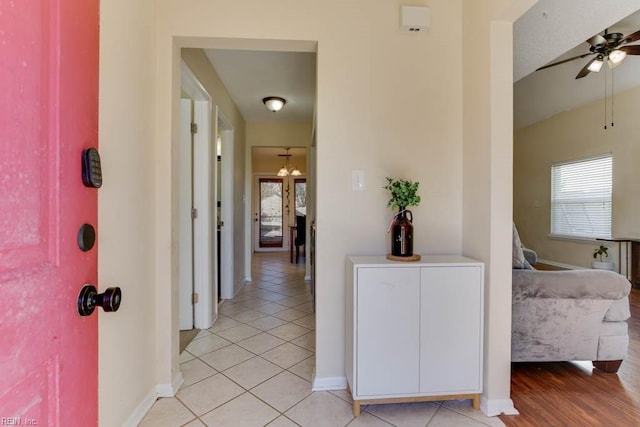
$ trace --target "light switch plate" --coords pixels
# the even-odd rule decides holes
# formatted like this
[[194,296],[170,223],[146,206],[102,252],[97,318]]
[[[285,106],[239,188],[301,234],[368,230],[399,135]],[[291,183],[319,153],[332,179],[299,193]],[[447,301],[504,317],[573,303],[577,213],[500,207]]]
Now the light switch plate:
[[352,190],[355,191],[363,191],[365,187],[365,182],[364,171],[362,170],[352,170]]

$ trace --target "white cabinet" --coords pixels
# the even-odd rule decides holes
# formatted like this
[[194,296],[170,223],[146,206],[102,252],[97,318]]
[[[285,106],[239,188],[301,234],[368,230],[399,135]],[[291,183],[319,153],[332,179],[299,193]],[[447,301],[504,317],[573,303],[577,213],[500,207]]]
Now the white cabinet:
[[461,256],[426,256],[419,262],[392,262],[383,257],[347,257],[346,280],[346,375],[354,402],[354,414],[359,415],[361,404],[366,404],[429,400],[472,399],[474,409],[479,407],[479,396],[482,390],[483,296],[483,263]]

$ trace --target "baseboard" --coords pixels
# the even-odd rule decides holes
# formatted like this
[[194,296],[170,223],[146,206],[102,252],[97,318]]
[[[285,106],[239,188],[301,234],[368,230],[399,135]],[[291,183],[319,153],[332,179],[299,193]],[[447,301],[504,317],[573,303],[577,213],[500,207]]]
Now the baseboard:
[[152,407],[158,398],[169,397],[174,397],[180,387],[183,383],[184,379],[181,372],[178,373],[171,384],[157,384],[143,399],[138,405],[122,426],[125,427],[137,427]]
[[246,284],[250,282],[249,280],[249,282],[245,279],[246,280],[241,281],[237,288],[237,289],[234,293],[233,297],[231,299],[235,298],[235,296],[237,296],[240,291]]
[[481,395],[480,404],[481,409],[488,417],[497,416],[502,414],[509,415],[517,415],[519,414],[518,410],[514,407],[512,399],[495,399],[489,400],[482,396]]
[[158,397],[174,397],[180,387],[184,383],[184,379],[182,373],[183,372],[178,371],[171,384],[159,384],[156,386],[156,390]]
[[314,377],[312,383],[312,391],[343,390],[347,388],[347,381],[346,377],[324,377],[322,378],[316,377],[314,372]]
[[586,269],[583,267],[561,263],[556,262],[542,259],[538,259],[537,262],[565,269],[572,270],[581,270]]
[[154,387],[143,399],[133,412],[128,418],[122,425],[124,427],[134,427],[138,426],[149,411],[152,407],[158,397],[157,387]]

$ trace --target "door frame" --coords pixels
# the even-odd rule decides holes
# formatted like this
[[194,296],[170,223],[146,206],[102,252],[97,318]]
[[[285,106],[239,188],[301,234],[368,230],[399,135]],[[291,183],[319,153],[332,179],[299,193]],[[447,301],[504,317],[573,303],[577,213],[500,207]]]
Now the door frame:
[[[234,177],[233,173],[234,157],[234,129],[230,122],[223,113],[217,104],[215,110],[215,137],[221,136],[221,160],[220,165],[221,169],[221,216],[223,223],[221,228],[220,281],[221,299],[229,299],[233,298],[235,291],[234,287],[235,265],[234,261],[235,247],[233,235],[235,226],[234,217]],[[215,202],[214,207],[218,205],[217,192],[215,192]],[[216,169],[215,178],[219,175]],[[217,273],[214,278],[217,282]],[[215,162],[216,168],[219,163]]]
[[[217,287],[215,281],[217,267],[213,261],[217,256],[217,235],[213,231],[214,217],[213,208],[216,204],[214,188],[217,180],[211,166],[216,164],[215,140],[212,136],[212,100],[210,95],[186,63],[182,60],[181,75],[182,88],[193,100],[193,123],[197,124],[197,131],[193,135],[193,162],[191,171],[181,171],[180,173],[191,173],[193,177],[193,207],[197,213],[193,221],[193,285],[194,293],[198,295],[198,302],[194,304],[194,327],[200,329],[210,328],[217,317],[217,304],[212,303],[217,300]],[[185,237],[179,236],[180,242]]]

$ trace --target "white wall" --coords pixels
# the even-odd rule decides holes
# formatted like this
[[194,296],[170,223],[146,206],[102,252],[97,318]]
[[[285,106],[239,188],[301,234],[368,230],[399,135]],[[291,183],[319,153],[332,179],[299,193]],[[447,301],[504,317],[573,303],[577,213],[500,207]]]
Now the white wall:
[[[267,3],[255,0],[240,3],[229,1],[196,1],[184,10],[182,2],[166,0],[161,2],[159,29],[159,147],[167,163],[171,154],[172,93],[176,92],[172,65],[175,47],[171,35],[228,38],[299,40],[316,40],[318,44],[317,156],[318,248],[317,376],[325,379],[344,377],[344,258],[347,254],[387,253],[389,242],[385,231],[392,212],[386,206],[387,196],[382,188],[385,176],[402,177],[420,181],[423,205],[414,209],[416,253],[455,253],[461,251],[462,185],[462,55],[461,1],[436,1],[431,3],[433,26],[427,34],[400,33],[398,26],[401,1],[372,2],[363,0],[348,2],[283,1]],[[367,189],[356,193],[351,190],[351,169],[365,169]],[[159,216],[171,210],[168,197],[157,205]],[[169,194],[171,187],[168,174],[159,183]],[[167,281],[162,286],[167,302],[172,286]],[[171,264],[169,254],[162,254],[158,261],[164,265]],[[158,246],[167,247],[169,236],[161,235]],[[448,66],[446,72],[434,65],[434,58]],[[162,218],[167,228],[172,224],[170,218]],[[213,19],[222,15],[215,25],[210,25]]]
[[301,121],[303,122],[251,122],[247,123],[246,132],[247,147],[257,146],[274,147],[307,147],[311,145],[312,131],[312,122]]
[[[414,209],[416,253],[449,253],[486,254],[488,301],[487,348],[485,368],[486,398],[508,398],[510,366],[504,352],[510,340],[499,320],[508,319],[510,295],[507,254],[510,195],[510,161],[504,157],[510,141],[510,94],[503,72],[511,70],[509,51],[501,49],[510,43],[508,25],[489,26],[496,17],[510,24],[515,17],[503,11],[516,9],[526,0],[492,0],[489,16],[475,0],[431,0],[432,28],[426,33],[402,33],[398,31],[401,0],[370,1],[254,0],[193,0],[187,7],[179,0],[165,0],[130,3],[116,0],[103,4],[103,36],[101,122],[105,163],[121,164],[118,189],[101,191],[101,278],[132,282],[124,290],[123,311],[131,294],[140,305],[135,313],[121,312],[122,322],[100,341],[111,346],[101,351],[101,369],[111,368],[101,376],[101,425],[118,425],[152,383],[169,384],[178,376],[177,339],[177,156],[180,86],[180,46],[204,47],[239,39],[245,44],[279,44],[275,40],[296,40],[301,47],[317,41],[318,67],[316,139],[317,147],[318,290],[316,376],[329,385],[344,378],[344,256],[351,254],[381,254],[388,251],[387,225],[392,212],[386,208],[385,175],[421,181],[422,205]],[[491,61],[463,62],[463,55],[472,54],[469,41],[476,40],[471,46],[491,47],[482,54],[492,56]],[[353,192],[350,185],[352,169],[365,170],[366,191]],[[118,385],[105,376],[123,368]],[[139,246],[131,245],[131,236],[139,236]],[[154,21],[154,4],[158,4],[158,21]],[[245,179],[249,169],[238,169]],[[235,198],[241,201],[244,194],[238,191]],[[470,71],[462,76],[465,63]]]
[[155,366],[156,354],[156,291],[154,250],[155,240],[155,111],[153,107],[156,99],[155,73],[156,61],[156,2],[152,0],[131,2],[127,0],[111,0],[101,2],[100,19],[100,60],[99,141],[105,182],[99,192],[98,263],[100,291],[111,285],[122,287],[123,300],[118,313],[106,313],[98,309],[99,317],[99,424],[103,426],[121,426],[144,399],[153,395],[157,381]]
[[[514,216],[523,243],[538,252],[539,257],[545,260],[588,268],[591,264],[593,251],[601,242],[591,242],[579,243],[550,239],[550,168],[553,163],[583,158],[612,152],[613,162],[612,236],[640,238],[640,223],[637,218],[640,207],[640,167],[640,122],[635,111],[640,102],[640,86],[633,89],[615,95],[615,126],[604,129],[604,99],[564,113],[517,131],[514,138]],[[618,263],[618,257],[614,244],[608,258]],[[610,115],[610,98],[607,107]]]

